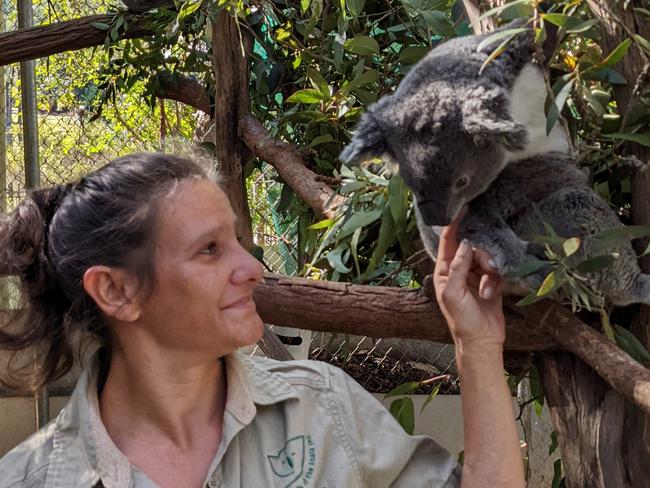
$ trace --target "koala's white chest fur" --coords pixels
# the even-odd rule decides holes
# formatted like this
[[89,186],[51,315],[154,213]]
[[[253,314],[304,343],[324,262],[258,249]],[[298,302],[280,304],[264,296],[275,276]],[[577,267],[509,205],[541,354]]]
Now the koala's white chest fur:
[[547,137],[546,133],[546,117],[544,111],[544,104],[547,93],[542,72],[538,67],[530,63],[523,68],[514,83],[510,97],[509,110],[513,119],[526,127],[528,131],[528,144],[523,150],[509,153],[507,159],[509,163],[538,154],[552,151],[569,152],[568,138],[564,128],[558,122]]

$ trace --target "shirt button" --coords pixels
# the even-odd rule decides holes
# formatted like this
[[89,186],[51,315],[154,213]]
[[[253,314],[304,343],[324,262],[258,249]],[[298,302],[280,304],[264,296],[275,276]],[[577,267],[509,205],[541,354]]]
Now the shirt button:
[[211,488],[215,488],[219,486],[220,484],[217,480],[213,479],[210,479],[208,483],[208,486]]

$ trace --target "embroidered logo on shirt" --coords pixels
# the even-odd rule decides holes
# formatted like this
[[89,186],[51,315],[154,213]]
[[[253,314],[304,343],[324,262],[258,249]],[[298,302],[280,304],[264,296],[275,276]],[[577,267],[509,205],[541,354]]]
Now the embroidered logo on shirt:
[[[273,473],[278,477],[283,479],[283,488],[305,488],[313,477],[316,458],[314,443],[310,435],[293,437],[287,441],[282,449],[276,455],[267,455]],[[304,455],[307,447],[307,456]]]

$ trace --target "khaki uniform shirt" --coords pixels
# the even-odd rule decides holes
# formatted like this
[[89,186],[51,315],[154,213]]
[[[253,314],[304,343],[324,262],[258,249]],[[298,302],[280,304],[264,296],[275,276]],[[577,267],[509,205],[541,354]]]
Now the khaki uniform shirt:
[[[310,361],[281,362],[233,354],[226,357],[227,396],[221,442],[204,484],[205,488],[228,487],[262,488],[437,487],[459,487],[461,471],[448,453],[430,438],[423,436],[409,436],[378,401],[342,371],[325,363]],[[0,460],[0,488],[63,488],[103,486],[107,488],[155,488],[157,484],[131,464],[112,442],[100,419],[95,368],[82,374],[68,403],[55,419]]]

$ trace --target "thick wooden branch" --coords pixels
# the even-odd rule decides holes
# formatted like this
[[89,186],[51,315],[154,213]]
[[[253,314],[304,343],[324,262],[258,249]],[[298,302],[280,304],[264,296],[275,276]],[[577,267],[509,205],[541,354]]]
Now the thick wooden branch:
[[214,107],[207,92],[206,87],[197,81],[186,77],[181,77],[169,75],[164,75],[157,78],[158,85],[156,93],[159,97],[180,102],[188,105],[207,114],[212,115]]
[[[62,52],[82,49],[103,44],[107,36],[107,32],[91,25],[95,23],[111,24],[117,14],[102,14],[31,28],[0,33],[0,65],[4,65],[27,60],[44,57]],[[121,34],[121,38],[137,38],[152,34],[153,30],[148,24],[148,14],[139,15],[131,13],[119,14],[123,15],[128,27],[126,33]]]
[[247,114],[240,120],[239,129],[239,135],[254,154],[273,166],[286,183],[321,217],[334,218],[336,208],[345,202],[344,198],[336,193],[322,181],[318,180],[318,175],[306,167],[305,162],[296,148],[291,145],[272,138],[268,132],[254,116]]
[[[256,288],[255,296],[258,312],[264,321],[272,324],[318,331],[365,335],[377,338],[389,337],[421,339],[447,343],[452,343],[445,320],[436,303],[418,290],[399,288],[358,285],[336,282],[318,281],[267,274],[263,282]],[[633,401],[646,411],[650,412],[650,371],[635,361],[601,334],[579,320],[567,309],[547,301],[524,308],[514,307],[514,301],[506,300],[507,341],[504,349],[518,351],[569,350],[588,364],[617,391]]]
[[[603,335],[577,318],[567,309],[557,304],[546,301],[530,306],[515,309],[523,316],[527,323],[533,323],[540,324],[565,350],[570,351],[585,362],[615,390],[631,400],[645,411],[650,413],[650,370],[641,365]],[[507,301],[507,309],[513,310],[514,306],[513,302]]]
[[[445,320],[436,303],[420,291],[406,288],[354,285],[347,283],[291,278],[280,275],[266,274],[264,280],[255,290],[255,300],[258,312],[264,321],[271,324],[317,331],[371,336],[377,338],[393,337],[398,338],[422,339],[446,343],[452,342]],[[506,349],[521,351],[551,350],[560,348],[549,333],[537,325],[529,326],[519,315],[510,314],[507,321],[508,329]]]

